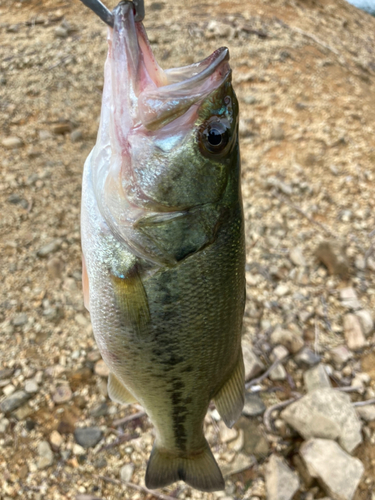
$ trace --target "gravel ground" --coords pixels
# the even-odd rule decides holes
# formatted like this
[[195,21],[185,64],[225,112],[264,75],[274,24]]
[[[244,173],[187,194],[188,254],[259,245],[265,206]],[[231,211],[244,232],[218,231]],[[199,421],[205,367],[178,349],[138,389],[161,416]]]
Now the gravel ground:
[[[241,106],[240,126],[247,247],[247,304],[244,321],[244,341],[249,379],[259,375],[275,361],[274,369],[250,385],[245,412],[233,430],[226,429],[213,406],[206,417],[206,435],[226,477],[226,491],[207,495],[178,483],[164,490],[164,498],[281,500],[321,498],[371,500],[375,484],[375,414],[371,402],[375,396],[375,341],[372,318],[375,305],[375,218],[373,188],[375,173],[375,19],[342,0],[263,0],[195,3],[176,0],[146,2],[146,27],[157,58],[163,67],[184,66],[204,57],[223,44],[230,48],[235,87]],[[96,500],[163,498],[162,493],[144,490],[145,465],[154,440],[151,424],[138,406],[121,407],[107,399],[107,372],[93,339],[89,316],[84,309],[81,290],[80,195],[83,163],[95,141],[100,110],[107,28],[76,0],[0,0],[0,195],[1,205],[0,232],[0,495],[0,499]],[[334,413],[337,400],[348,423],[329,431],[319,428],[317,417],[306,430],[297,418],[302,407]],[[353,472],[346,490],[338,491],[313,460],[335,455]],[[316,389],[327,398],[323,404],[312,391]],[[333,465],[324,463],[324,470],[334,473]],[[349,445],[343,428],[352,431]],[[281,492],[284,483],[291,485],[287,492]]]

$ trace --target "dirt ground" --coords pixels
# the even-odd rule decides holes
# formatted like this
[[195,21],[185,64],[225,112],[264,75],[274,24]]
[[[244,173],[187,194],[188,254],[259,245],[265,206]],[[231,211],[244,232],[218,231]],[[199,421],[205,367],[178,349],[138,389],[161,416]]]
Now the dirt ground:
[[[106,374],[94,341],[89,316],[83,305],[81,288],[80,197],[83,164],[96,140],[103,82],[103,66],[107,50],[105,25],[77,0],[0,0],[0,273],[0,401],[29,384],[28,400],[8,415],[0,414],[0,500],[18,498],[35,500],[151,499],[153,494],[134,489],[143,483],[146,462],[153,440],[152,428],[146,417],[134,418],[122,432],[113,422],[140,409],[132,407],[122,408],[107,399]],[[201,59],[220,46],[229,46],[235,87],[241,107],[240,129],[247,250],[247,304],[244,323],[244,337],[268,366],[269,334],[275,326],[295,324],[302,332],[306,344],[324,357],[330,348],[343,343],[343,316],[347,309],[338,301],[341,288],[353,287],[365,310],[375,311],[375,257],[372,253],[375,223],[375,19],[341,0],[273,0],[188,2],[181,0],[147,0],[145,24],[158,62],[165,68],[186,65]],[[227,478],[226,498],[264,498],[263,467],[267,454],[244,472]],[[326,238],[344,243],[350,271],[344,278],[329,274],[314,255],[318,244]],[[369,500],[375,484],[373,434],[370,424],[365,440],[356,453],[366,467],[355,500]],[[352,373],[363,370],[371,376],[367,389],[375,389],[374,344],[372,333],[351,361]],[[220,439],[218,426],[208,417],[206,426],[220,466],[234,459],[233,451]],[[83,427],[99,427],[103,436],[98,445],[87,449],[76,443],[73,430]],[[299,440],[292,437],[286,441],[268,437],[268,453],[278,451],[290,462]],[[171,498],[215,499],[217,494],[204,494],[176,484],[165,490]],[[283,392],[265,394],[266,406],[288,397],[288,383],[282,383]],[[316,485],[310,498],[306,487],[296,494],[298,499],[324,498],[325,492]],[[119,472],[124,463],[132,466],[131,487],[122,483]],[[292,249],[299,247],[306,263],[297,268],[289,258]],[[292,364],[287,370],[298,383],[298,376]],[[39,445],[47,441],[52,456]]]

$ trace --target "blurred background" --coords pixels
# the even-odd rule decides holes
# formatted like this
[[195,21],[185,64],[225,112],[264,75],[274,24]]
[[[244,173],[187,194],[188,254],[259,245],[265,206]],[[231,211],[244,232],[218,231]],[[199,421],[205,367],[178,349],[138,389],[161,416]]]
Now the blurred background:
[[[165,498],[278,500],[303,499],[374,500],[375,467],[375,365],[373,320],[375,301],[375,105],[375,18],[343,0],[273,0],[188,2],[181,0],[146,0],[145,26],[157,59],[164,69],[199,61],[224,44],[230,49],[234,86],[240,102],[240,132],[247,249],[247,303],[244,320],[244,346],[247,380],[259,376],[278,359],[282,360],[247,392],[244,414],[232,430],[227,429],[212,406],[205,421],[205,433],[226,477],[226,491],[208,495],[179,484],[165,490]],[[83,305],[81,286],[80,207],[81,178],[84,161],[96,141],[106,52],[106,26],[77,0],[0,0],[0,8],[0,392],[0,499],[97,500],[164,498],[144,490],[144,471],[153,440],[152,427],[137,407],[121,407],[108,399],[106,385],[108,373],[94,342],[89,316]],[[363,8],[373,7],[372,2],[363,0]]]

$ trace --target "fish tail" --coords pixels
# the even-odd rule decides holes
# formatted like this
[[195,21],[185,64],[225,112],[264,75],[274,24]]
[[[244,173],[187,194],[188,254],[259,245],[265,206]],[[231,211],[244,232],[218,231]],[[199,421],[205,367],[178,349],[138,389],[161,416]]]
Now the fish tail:
[[201,453],[185,457],[177,457],[165,451],[160,451],[154,444],[147,467],[145,481],[147,488],[154,489],[164,487],[178,480],[183,480],[189,485],[198,490],[209,492],[223,490],[225,486],[223,476],[206,440],[205,441],[205,447]]

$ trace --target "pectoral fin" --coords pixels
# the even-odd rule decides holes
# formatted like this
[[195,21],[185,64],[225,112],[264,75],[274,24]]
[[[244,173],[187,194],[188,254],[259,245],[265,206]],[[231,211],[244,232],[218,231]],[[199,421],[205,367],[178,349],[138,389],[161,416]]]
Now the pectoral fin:
[[111,400],[117,403],[124,404],[130,404],[137,403],[137,401],[134,397],[124,386],[117,378],[113,373],[110,373],[108,380],[108,394]]
[[244,366],[242,352],[241,353],[240,358],[230,378],[220,390],[215,397],[214,400],[216,407],[225,424],[230,428],[232,427],[241,414],[244,404],[245,381],[244,380]]
[[150,315],[147,296],[140,276],[135,265],[132,269],[122,276],[111,275],[111,279],[114,287],[115,298],[118,306],[123,315],[123,320],[126,325],[134,330],[134,331],[140,338],[149,332],[150,320]]

